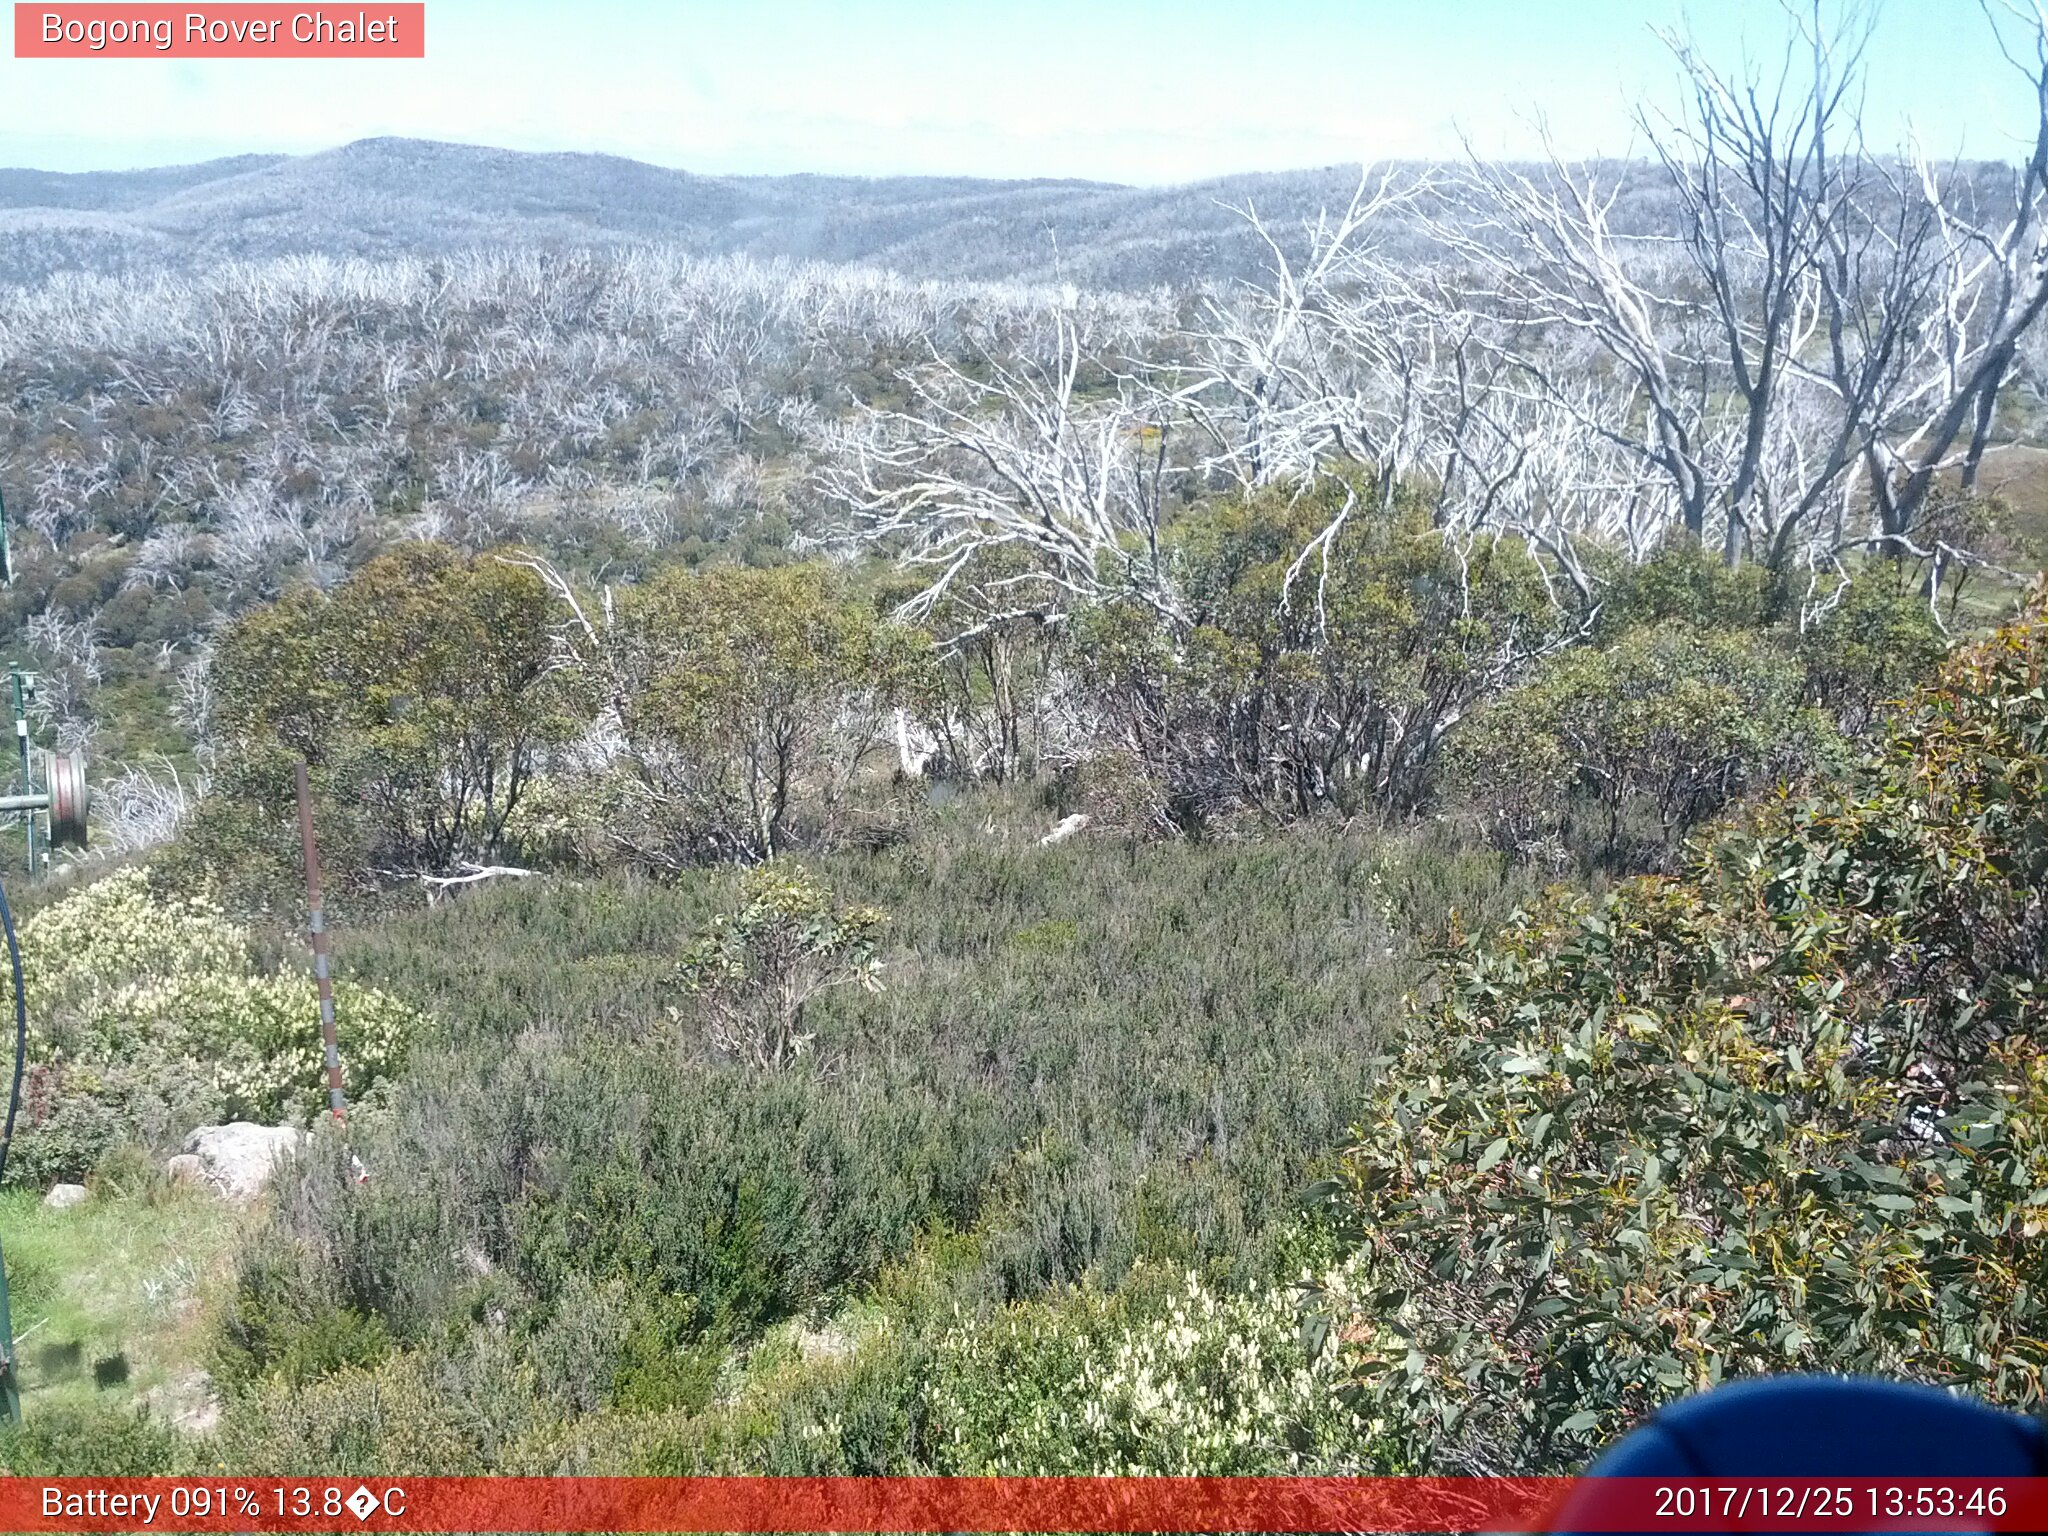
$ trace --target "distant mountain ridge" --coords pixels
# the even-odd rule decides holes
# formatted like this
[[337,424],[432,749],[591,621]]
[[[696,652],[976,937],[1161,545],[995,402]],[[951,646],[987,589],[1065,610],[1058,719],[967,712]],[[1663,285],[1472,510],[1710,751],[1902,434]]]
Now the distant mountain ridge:
[[63,208],[102,212],[139,209],[184,188],[254,171],[280,163],[286,156],[252,154],[186,165],[133,170],[66,173],[26,169],[0,169],[0,208]]
[[121,271],[308,252],[374,256],[496,246],[662,243],[694,251],[881,265],[919,276],[996,279],[1064,277],[1089,286],[1146,287],[1252,274],[1264,251],[1226,204],[1251,198],[1284,220],[1350,195],[1356,168],[1240,177],[1167,189],[1067,180],[984,180],[940,177],[706,176],[601,154],[521,152],[423,140],[382,137],[304,156],[254,155],[137,171],[73,173],[0,168],[0,282],[32,283],[60,270]]
[[[1053,280],[1120,290],[1259,277],[1271,255],[1237,210],[1251,202],[1286,243],[1298,244],[1304,222],[1351,197],[1357,166],[1242,175],[1164,188],[1069,180],[985,180],[949,177],[707,176],[602,154],[523,152],[427,140],[379,137],[304,156],[247,155],[182,166],[83,174],[0,168],[0,284],[32,284],[60,271],[125,272],[305,253],[378,257],[477,248],[661,244],[696,253],[866,264],[932,278]],[[1644,161],[1599,166],[1603,179],[1624,178],[1625,195],[1610,213],[1616,230],[1671,233],[1677,214],[1661,170]],[[1418,227],[1390,230],[1395,253],[1428,246]],[[1994,200],[2011,172],[1976,166]]]

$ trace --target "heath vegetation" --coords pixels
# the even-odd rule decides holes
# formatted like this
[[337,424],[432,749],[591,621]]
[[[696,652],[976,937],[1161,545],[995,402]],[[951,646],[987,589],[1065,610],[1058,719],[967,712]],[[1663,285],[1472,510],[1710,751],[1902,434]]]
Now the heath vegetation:
[[[0,316],[16,579],[0,604],[44,678],[38,732],[101,755],[108,849],[39,889],[23,925],[35,1038],[10,1183],[80,1179],[142,1220],[200,1221],[155,1172],[194,1127],[233,1117],[308,1124],[323,1104],[292,787],[306,765],[335,924],[348,1129],[325,1124],[181,1290],[186,1403],[75,1391],[5,1443],[15,1468],[136,1470],[202,1462],[248,1472],[1557,1472],[1669,1397],[1745,1371],[1872,1370],[1961,1386],[2016,1407],[2041,1403],[2048,1078],[2039,1047],[2048,707],[2040,506],[1993,471],[2031,462],[2048,375],[2048,105],[2029,160],[1998,177],[1865,144],[1853,27],[1806,36],[1768,81],[1675,49],[1684,111],[1644,117],[1649,162],[1385,168],[1296,229],[1248,219],[1263,275],[1138,289],[941,279],[624,247],[281,259],[39,283]],[[1991,25],[2048,104],[2048,42],[1994,6]],[[40,1280],[15,1305],[103,1343],[79,1298]]]

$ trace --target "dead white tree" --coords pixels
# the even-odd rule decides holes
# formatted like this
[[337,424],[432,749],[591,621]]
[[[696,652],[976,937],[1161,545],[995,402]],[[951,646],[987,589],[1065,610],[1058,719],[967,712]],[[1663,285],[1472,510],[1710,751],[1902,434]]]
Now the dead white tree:
[[1209,444],[1203,470],[1251,486],[1310,475],[1333,458],[1371,464],[1381,476],[1383,499],[1416,462],[1421,433],[1419,392],[1439,339],[1421,296],[1400,266],[1380,256],[1376,236],[1392,217],[1410,210],[1429,189],[1428,178],[1383,167],[1365,170],[1346,208],[1333,217],[1324,212],[1306,227],[1299,260],[1250,203],[1238,210],[1268,252],[1268,279],[1206,301],[1201,320],[1182,335],[1189,377],[1170,377],[1168,398],[1197,424]]
[[2014,173],[2002,207],[1982,209],[1975,188],[1954,166],[1944,175],[1924,156],[1917,157],[1920,189],[1936,225],[1930,313],[1922,334],[1915,378],[1892,413],[1870,425],[1863,442],[1879,519],[1878,536],[1892,541],[1909,538],[1942,473],[1953,472],[1962,491],[1973,491],[1992,441],[2000,393],[2016,376],[2021,350],[2037,332],[2048,303],[2048,13],[2037,0],[1979,0],[2006,60],[2027,84],[2035,105],[2034,137],[2026,160]]
[[156,754],[153,763],[133,763],[94,789],[95,845],[117,858],[169,842],[208,786],[203,772],[189,786],[175,764],[161,754]]
[[[1304,485],[1333,469],[1348,477],[1339,511],[1295,554],[1282,589],[1289,603],[1301,578],[1311,577],[1321,615],[1334,545],[1368,499],[1382,512],[1401,494],[1425,506],[1455,549],[1469,549],[1480,534],[1518,534],[1549,582],[1568,581],[1584,609],[1593,601],[1576,541],[1588,535],[1631,537],[1643,514],[1642,476],[1621,472],[1609,443],[1589,440],[1581,396],[1597,373],[1584,355],[1557,361],[1575,410],[1543,396],[1509,358],[1520,331],[1513,319],[1473,304],[1467,272],[1382,256],[1381,228],[1413,216],[1439,192],[1429,177],[1366,170],[1343,214],[1307,225],[1298,262],[1251,208],[1242,211],[1271,254],[1272,280],[1209,301],[1200,324],[1180,338],[1194,365],[1193,381],[1171,374],[1172,402],[1185,408],[1208,442],[1204,472],[1249,489],[1260,484]],[[1349,489],[1362,466],[1375,493],[1364,499]]]
[[[1687,89],[1681,113],[1638,116],[1679,216],[1676,234],[1617,228],[1616,210],[1626,179],[1566,163],[1555,151],[1533,172],[1472,157],[1459,210],[1431,221],[1438,240],[1472,276],[1476,304],[1520,329],[1500,346],[1523,390],[1633,458],[1654,481],[1657,515],[1736,558],[1818,559],[1849,541],[1906,537],[1941,473],[1960,466],[1966,480],[1986,447],[1993,408],[2018,346],[2048,301],[2040,212],[2048,190],[2048,55],[2040,13],[2031,13],[2032,62],[2007,45],[2042,105],[2035,145],[2003,224],[1978,220],[1940,177],[1874,154],[1864,140],[1862,93],[1870,14],[1857,7],[1832,20],[1822,0],[1786,8],[1794,27],[1774,72],[1725,73],[1680,38],[1668,37]],[[1582,347],[1594,349],[1606,387],[1588,390]]]
[[1173,421],[1151,393],[1092,352],[1078,315],[1063,309],[1054,316],[1056,354],[1049,364],[982,358],[975,374],[935,353],[929,365],[902,375],[913,401],[906,411],[870,411],[840,438],[822,479],[826,492],[849,509],[861,542],[893,551],[906,567],[930,573],[924,588],[904,607],[904,617],[921,618],[954,593],[964,575],[998,554],[1024,557],[985,577],[975,602],[985,624],[1023,616],[1053,617],[1072,604],[1118,590],[1171,615],[1178,606],[1159,548],[1166,491],[1177,470],[1167,456]]

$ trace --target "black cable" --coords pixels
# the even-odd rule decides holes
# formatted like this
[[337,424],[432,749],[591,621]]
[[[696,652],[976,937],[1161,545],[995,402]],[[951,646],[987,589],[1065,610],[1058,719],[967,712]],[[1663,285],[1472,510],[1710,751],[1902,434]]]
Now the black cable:
[[4,1129],[0,1134],[0,1185],[4,1185],[5,1166],[15,1127],[25,1067],[26,1047],[26,1009],[24,976],[20,948],[14,924],[4,891],[4,885],[0,885],[0,928],[4,930],[11,965],[16,1023],[16,1053]]

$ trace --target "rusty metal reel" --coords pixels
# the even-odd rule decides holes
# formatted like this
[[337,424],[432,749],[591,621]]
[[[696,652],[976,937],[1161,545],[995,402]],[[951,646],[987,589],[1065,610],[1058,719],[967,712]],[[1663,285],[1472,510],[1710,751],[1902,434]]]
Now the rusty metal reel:
[[49,798],[48,818],[49,840],[52,847],[86,848],[88,840],[87,823],[90,795],[87,783],[85,758],[82,752],[75,751],[68,753],[45,753],[44,778]]

